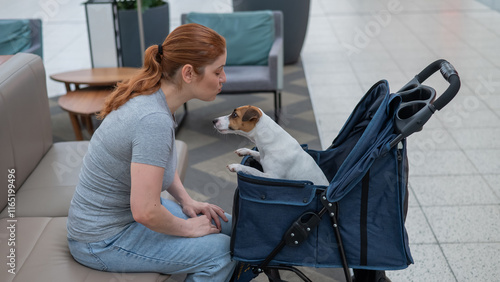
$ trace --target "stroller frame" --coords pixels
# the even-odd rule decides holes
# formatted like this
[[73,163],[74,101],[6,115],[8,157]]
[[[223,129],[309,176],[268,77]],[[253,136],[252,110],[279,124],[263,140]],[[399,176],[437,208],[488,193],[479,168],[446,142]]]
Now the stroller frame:
[[[327,213],[330,218],[331,222],[339,248],[343,268],[347,281],[351,281],[350,274],[339,228],[338,221],[336,216],[338,209],[338,203],[328,201],[324,191],[320,197],[323,207],[318,213],[308,212],[301,215],[290,227],[279,244],[259,266],[255,268],[256,272],[261,272],[267,269],[285,270],[292,271],[304,281],[308,282],[312,282],[306,275],[296,268],[292,266],[269,266],[269,264],[274,257],[286,246],[294,246],[298,245],[307,239],[309,235],[309,232],[319,224],[323,215]],[[270,281],[275,282],[282,281],[279,276],[279,273],[273,272],[267,272]]]
[[[441,59],[430,64],[396,93],[400,98],[401,102],[395,116],[394,127],[395,138],[388,143],[389,148],[397,147],[401,150],[406,144],[405,138],[416,132],[420,131],[436,110],[440,110],[454,98],[460,87],[460,80],[457,72],[451,64],[445,60]],[[281,264],[272,265],[271,261],[280,253],[285,246],[298,246],[307,240],[310,234],[320,223],[325,214],[329,216],[337,244],[340,258],[346,281],[351,281],[351,276],[341,233],[339,229],[338,214],[339,208],[338,201],[328,194],[328,189],[319,190],[315,193],[320,193],[319,197],[321,204],[321,208],[318,212],[307,211],[300,215],[289,227],[280,241],[261,263],[251,265],[253,273],[257,275],[263,272],[267,275],[270,281],[281,281],[278,270],[292,271],[305,282],[311,281],[307,276],[295,267]],[[439,69],[444,79],[449,83],[449,87],[435,100],[436,94],[434,89],[421,84]],[[363,187],[368,183],[369,171],[361,179]],[[248,165],[252,160],[247,157],[241,162]],[[238,217],[238,210],[234,209],[233,214],[233,220]],[[235,193],[235,204],[238,200],[239,187]],[[230,250],[234,251],[234,242],[232,241]],[[335,139],[329,148],[335,148]],[[238,178],[246,178],[240,172]],[[233,223],[233,236],[236,231]],[[421,96],[424,88],[425,97]],[[405,205],[408,200],[406,194]],[[398,158],[402,157],[398,153]],[[361,213],[365,212],[362,208]]]

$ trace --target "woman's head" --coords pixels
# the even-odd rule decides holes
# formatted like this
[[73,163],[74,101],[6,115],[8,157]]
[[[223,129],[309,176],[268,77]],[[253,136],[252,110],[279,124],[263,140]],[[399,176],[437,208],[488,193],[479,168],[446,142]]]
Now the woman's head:
[[155,59],[161,60],[161,68],[164,78],[171,82],[176,83],[175,76],[181,67],[187,64],[193,66],[194,70],[197,75],[202,75],[204,72],[204,67],[214,62],[219,57],[225,53],[226,44],[224,38],[211,29],[201,25],[192,23],[180,26],[169,34],[161,46],[163,50],[161,56],[157,51],[155,54],[155,46],[150,46],[151,53],[156,55]]
[[163,44],[150,46],[146,49],[144,59],[144,64],[139,73],[128,80],[118,84],[116,89],[113,92],[106,100],[104,108],[100,113],[98,117],[103,118],[112,111],[118,108],[129,100],[137,96],[142,95],[152,94],[160,88],[162,78],[180,88],[182,84],[181,78],[178,74],[184,65],[191,65],[196,75],[202,78],[206,66],[211,64],[226,52],[226,46],[225,39],[220,35],[211,29],[201,25],[192,23],[179,26],[168,35]]

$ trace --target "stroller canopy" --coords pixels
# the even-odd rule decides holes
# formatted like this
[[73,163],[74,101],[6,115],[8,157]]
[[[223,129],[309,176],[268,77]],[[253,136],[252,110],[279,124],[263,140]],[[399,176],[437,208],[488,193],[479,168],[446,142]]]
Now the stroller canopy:
[[[390,150],[390,142],[397,136],[394,132],[394,116],[401,102],[400,96],[393,94],[389,94],[389,86],[387,81],[383,80],[374,85],[361,100],[336,138],[330,148],[338,153],[329,156],[329,159],[320,161],[330,164],[324,170],[339,169],[334,173],[330,175],[334,175],[327,190],[327,196],[329,201],[336,202],[342,199],[366,174],[376,159],[385,154]],[[338,166],[331,166],[332,161],[338,163]],[[330,159],[335,157],[335,161]]]

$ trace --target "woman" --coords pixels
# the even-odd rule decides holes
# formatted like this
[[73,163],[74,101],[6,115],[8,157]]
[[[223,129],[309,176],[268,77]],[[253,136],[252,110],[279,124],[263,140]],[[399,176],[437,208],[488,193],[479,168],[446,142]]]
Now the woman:
[[[196,24],[183,25],[172,31],[161,45],[150,46],[145,52],[144,65],[138,74],[118,86],[106,101],[104,108],[100,115],[104,120],[93,136],[83,163],[80,179],[70,207],[68,219],[68,242],[73,257],[82,264],[95,269],[114,272],[156,272],[168,274],[188,273],[186,281],[229,281],[235,265],[231,260],[229,251],[230,217],[218,206],[193,200],[186,192],[176,171],[175,132],[175,121],[172,114],[182,105],[190,99],[213,101],[226,80],[224,69],[226,58],[225,39],[209,28]],[[179,203],[162,199],[159,195],[165,188]]]

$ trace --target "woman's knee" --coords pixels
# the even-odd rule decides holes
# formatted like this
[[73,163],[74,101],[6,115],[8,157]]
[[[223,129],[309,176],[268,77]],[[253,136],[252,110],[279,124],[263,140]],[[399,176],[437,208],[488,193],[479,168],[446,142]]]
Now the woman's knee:
[[229,281],[233,273],[236,266],[236,262],[232,260],[229,252],[216,257],[213,257],[203,263],[201,263],[193,273],[188,275],[186,281],[222,281]]

